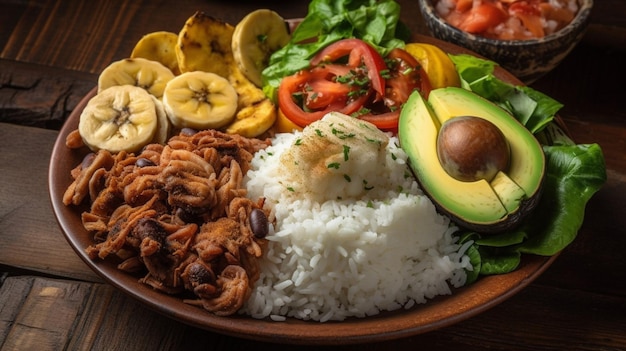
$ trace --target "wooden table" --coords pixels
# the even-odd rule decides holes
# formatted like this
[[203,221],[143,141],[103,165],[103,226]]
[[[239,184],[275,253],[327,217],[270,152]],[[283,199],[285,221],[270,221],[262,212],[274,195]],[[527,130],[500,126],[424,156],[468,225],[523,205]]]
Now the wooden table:
[[[307,2],[255,1],[112,1],[48,0],[18,1],[0,0],[0,343],[0,350],[34,350],[89,349],[96,350],[147,349],[266,349],[281,350],[322,348],[304,345],[281,345],[222,335],[191,327],[156,313],[104,282],[83,263],[66,242],[57,224],[49,202],[47,172],[51,150],[59,129],[79,100],[96,85],[98,73],[111,62],[128,56],[134,44],[143,34],[158,30],[179,31],[186,18],[199,8],[234,24],[251,10],[262,7],[275,9],[288,19],[306,15]],[[626,111],[624,104],[626,71],[623,64],[626,47],[626,3],[621,0],[597,0],[590,29],[584,40],[558,68],[532,85],[565,104],[561,114],[574,139],[581,143],[598,142],[604,150],[608,175],[607,183],[588,205],[584,224],[575,242],[567,248],[541,277],[515,296],[482,314],[449,327],[403,339],[364,345],[345,345],[331,349],[354,350],[418,349],[465,350],[505,349],[530,350],[626,350],[626,166]],[[426,33],[415,2],[402,0],[402,19],[416,33]]]

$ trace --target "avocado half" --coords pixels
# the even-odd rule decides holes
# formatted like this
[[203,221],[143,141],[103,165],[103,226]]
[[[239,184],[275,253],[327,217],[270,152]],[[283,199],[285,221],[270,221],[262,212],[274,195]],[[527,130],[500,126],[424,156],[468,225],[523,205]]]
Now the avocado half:
[[[398,135],[401,146],[409,156],[409,164],[423,190],[431,199],[442,213],[446,214],[460,226],[483,233],[497,233],[512,229],[519,224],[524,217],[532,211],[539,201],[545,170],[545,156],[539,142],[524,126],[506,111],[489,101],[468,90],[455,87],[447,87],[431,91],[426,101],[419,93],[413,93],[403,107],[399,122]],[[473,181],[463,181],[452,176],[443,168],[437,153],[437,141],[441,127],[448,120],[465,116],[470,116],[482,118],[492,123],[502,132],[508,142],[510,153],[508,167],[500,171],[491,179],[481,179]]]

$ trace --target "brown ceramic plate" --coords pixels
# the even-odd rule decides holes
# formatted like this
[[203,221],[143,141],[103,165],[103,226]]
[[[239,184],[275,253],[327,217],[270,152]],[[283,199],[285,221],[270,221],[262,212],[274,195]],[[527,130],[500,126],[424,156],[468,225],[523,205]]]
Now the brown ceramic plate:
[[[84,249],[92,243],[92,237],[82,226],[80,213],[85,209],[65,206],[62,202],[63,193],[71,182],[70,170],[80,163],[87,150],[70,150],[65,145],[66,135],[77,128],[80,114],[87,102],[95,93],[95,88],[79,103],[61,130],[52,152],[49,173],[50,194],[54,212],[67,240],[75,251],[88,266],[112,285],[156,311],[177,320],[200,328],[234,336],[281,343],[302,344],[348,344],[389,340],[428,332],[460,322],[483,312],[506,300],[521,290],[538,277],[557,257],[524,256],[520,267],[514,272],[504,275],[484,277],[472,285],[454,290],[452,295],[438,297],[425,304],[418,305],[408,310],[381,313],[380,315],[361,319],[350,319],[340,322],[308,322],[292,319],[282,322],[255,319],[245,316],[218,317],[200,308],[186,304],[179,297],[166,295],[138,282],[137,277],[118,270],[113,262],[88,259]],[[417,35],[414,40],[434,44],[453,54],[472,52],[430,37]],[[522,84],[518,79],[498,67],[496,75],[505,81],[515,84]]]

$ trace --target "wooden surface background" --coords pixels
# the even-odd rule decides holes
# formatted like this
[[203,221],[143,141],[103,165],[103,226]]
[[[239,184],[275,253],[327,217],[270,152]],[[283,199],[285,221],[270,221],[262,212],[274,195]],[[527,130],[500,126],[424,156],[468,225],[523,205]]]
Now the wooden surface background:
[[[48,198],[47,171],[51,149],[60,127],[81,98],[96,85],[98,73],[111,62],[128,56],[134,44],[143,34],[157,30],[179,31],[186,18],[199,8],[234,24],[249,11],[262,7],[273,8],[289,19],[306,15],[307,1],[158,1],[0,0],[0,350],[211,350],[234,349],[310,350],[324,348],[310,345],[283,345],[237,338],[190,327],[154,312],[105,283],[82,262],[65,241],[52,212]],[[532,86],[566,104],[561,114],[574,139],[581,143],[599,142],[606,154],[608,183],[589,203],[584,224],[576,240],[537,281],[509,300],[469,320],[429,333],[387,342],[325,348],[336,350],[412,350],[420,348],[437,350],[626,350],[626,173],[626,114],[623,104],[625,94],[626,2],[622,0],[596,0],[591,26],[583,41],[560,66]],[[402,20],[416,33],[426,33],[414,1],[399,1],[402,6]]]

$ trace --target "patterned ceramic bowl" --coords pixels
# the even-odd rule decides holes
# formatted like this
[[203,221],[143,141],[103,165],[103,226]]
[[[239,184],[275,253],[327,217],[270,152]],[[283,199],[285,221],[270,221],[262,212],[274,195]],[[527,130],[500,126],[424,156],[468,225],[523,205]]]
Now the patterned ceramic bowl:
[[525,83],[530,84],[556,67],[571,51],[581,39],[588,25],[593,4],[593,0],[578,0],[579,9],[575,17],[567,26],[556,32],[540,39],[520,40],[502,40],[485,38],[462,31],[451,25],[438,15],[433,4],[435,0],[419,0],[420,9],[427,26],[434,37],[464,47],[498,63]]

